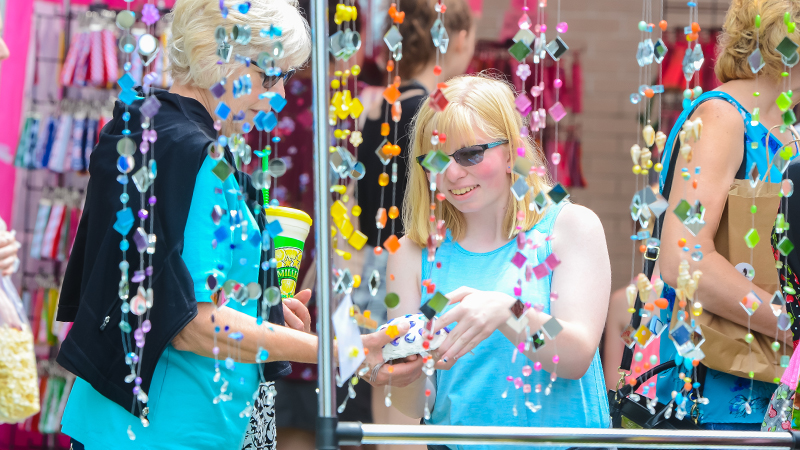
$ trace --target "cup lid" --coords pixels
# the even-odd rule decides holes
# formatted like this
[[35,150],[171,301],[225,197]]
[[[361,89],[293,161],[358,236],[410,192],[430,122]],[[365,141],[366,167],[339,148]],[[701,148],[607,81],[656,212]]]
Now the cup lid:
[[290,218],[304,222],[311,226],[313,222],[311,218],[308,214],[303,211],[297,209],[285,207],[277,206],[271,206],[264,209],[265,216],[273,216]]

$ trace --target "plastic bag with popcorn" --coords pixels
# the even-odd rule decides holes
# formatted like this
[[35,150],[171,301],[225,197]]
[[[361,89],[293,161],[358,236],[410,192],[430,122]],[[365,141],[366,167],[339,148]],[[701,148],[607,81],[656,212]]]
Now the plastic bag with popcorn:
[[34,353],[32,333],[16,289],[8,277],[0,277],[0,423],[18,423],[40,411],[39,390],[36,361]]

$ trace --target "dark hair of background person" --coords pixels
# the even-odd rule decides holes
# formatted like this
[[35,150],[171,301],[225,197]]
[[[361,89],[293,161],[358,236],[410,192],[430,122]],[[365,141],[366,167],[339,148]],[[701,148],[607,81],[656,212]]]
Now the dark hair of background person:
[[[438,16],[434,8],[438,0],[403,0],[399,10],[405,13],[404,21],[398,27],[403,39],[402,59],[398,63],[399,75],[403,81],[411,79],[436,57],[436,49],[432,43],[431,29]],[[471,29],[473,18],[467,1],[447,2],[444,17],[444,24],[452,40],[454,33]],[[387,47],[383,45],[384,59],[387,61],[392,57]],[[384,30],[384,34],[393,24],[393,20],[387,16],[387,20]]]

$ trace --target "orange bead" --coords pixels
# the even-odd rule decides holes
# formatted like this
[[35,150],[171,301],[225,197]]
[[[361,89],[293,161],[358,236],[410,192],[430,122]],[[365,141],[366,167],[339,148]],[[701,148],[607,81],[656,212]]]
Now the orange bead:
[[441,75],[442,69],[439,65],[436,65],[433,70],[434,75],[437,76]]
[[442,145],[443,144],[446,142],[447,138],[446,133],[441,132],[438,136],[439,136],[439,141]]
[[686,239],[682,238],[680,240],[679,238],[678,245],[680,247],[684,247],[686,244]]
[[661,309],[666,309],[668,306],[668,300],[664,298],[660,298],[655,300],[655,306]]
[[389,16],[392,17],[397,14],[396,3],[391,3],[391,4],[388,11]]
[[396,219],[399,215],[399,209],[395,206],[391,206],[388,212],[388,217],[391,219]]
[[668,24],[666,20],[662,20],[659,22],[659,26],[662,31],[666,31],[668,26]]
[[446,8],[447,9],[445,4],[441,4],[440,9],[441,9],[441,13],[444,14],[446,12]]
[[425,394],[426,397],[429,397],[431,395],[431,391],[430,389],[426,389]]
[[379,176],[378,183],[381,187],[386,186],[389,184],[389,175],[386,173],[382,173]]
[[644,366],[643,364],[645,370],[649,370],[651,367],[650,363],[646,362],[645,364],[644,362]]
[[692,387],[692,384],[690,383],[685,383],[684,388],[687,392],[691,391]]
[[387,250],[392,254],[393,254],[399,249],[401,245],[396,235],[391,235],[383,242],[383,247]]
[[393,145],[389,145],[387,149],[383,151],[392,156],[399,156],[401,150],[399,146],[400,145],[395,144]]
[[393,18],[394,22],[398,24],[402,24],[404,20],[405,14],[406,13],[401,11],[396,14],[395,15]]
[[[390,374],[391,374],[395,371],[394,370],[393,366],[389,365],[388,369],[387,369]],[[377,248],[379,248],[378,246]]]
[[648,89],[645,89],[645,96],[648,98],[652,98],[654,95],[654,90],[650,88],[646,88]]
[[686,300],[680,300],[679,302],[679,306],[680,308],[684,308],[688,305],[687,304]]
[[641,372],[641,368],[640,366],[636,366],[634,369],[635,373],[639,373]]
[[697,367],[699,365],[700,361],[698,360],[693,360],[692,363],[693,366]]
[[436,205],[435,203],[431,203],[430,206],[430,210],[433,211],[436,209]]
[[365,347],[364,348],[363,350],[365,355],[368,355],[369,353],[369,349]]
[[632,385],[630,386],[634,386],[638,383],[637,382],[635,378],[631,378],[627,380],[627,384]]
[[646,245],[643,244],[639,246],[639,249],[640,253],[644,253],[646,250]]
[[381,133],[380,131],[381,136],[388,136],[390,132],[390,128],[389,123],[385,123],[387,122],[381,124]]
[[394,274],[390,274],[389,276],[392,281],[396,280],[395,279],[395,278]]
[[399,86],[401,83],[401,78],[398,74],[397,76],[395,76],[393,84],[396,86]]
[[378,246],[377,245],[374,249],[374,254],[377,255],[381,255],[383,251],[383,248]]
[[693,188],[696,189],[698,185],[698,181],[699,180],[695,179],[692,184]]
[[425,340],[422,345],[425,350],[427,350],[430,346],[430,345],[429,341]]
[[426,279],[422,281],[422,285],[426,287],[430,284],[430,279]]
[[698,33],[701,29],[700,25],[696,22],[694,22],[691,24],[691,28],[694,33]]
[[394,60],[389,60],[387,63],[386,67],[386,71],[391,73],[394,69],[395,68],[395,64]]
[[654,304],[650,303],[646,303],[644,306],[644,309],[648,311],[653,311],[655,308]]

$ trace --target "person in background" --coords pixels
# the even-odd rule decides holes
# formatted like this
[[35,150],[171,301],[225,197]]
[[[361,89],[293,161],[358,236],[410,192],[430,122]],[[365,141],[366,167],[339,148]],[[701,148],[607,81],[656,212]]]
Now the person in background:
[[[680,128],[686,120],[703,119],[702,138],[691,144],[691,163],[685,163],[682,157],[666,159],[667,155],[679,153],[679,145],[668,140],[661,175],[662,192],[670,204],[665,214],[658,265],[665,284],[664,297],[670,301],[669,309],[662,312],[662,320],[669,321],[680,262],[689,259],[689,253],[676,244],[687,235],[683,223],[672,211],[682,200],[683,182],[680,176],[682,168],[694,173],[696,167],[702,167],[702,175],[691,195],[705,206],[704,226],[690,243],[702,249],[702,261],[690,261],[692,271],[699,270],[703,273],[696,295],[701,301],[704,310],[768,336],[776,333],[776,319],[770,308],[760,308],[749,318],[737,305],[751,290],[766,302],[773,296],[745,277],[723,256],[715,250],[714,239],[725,207],[730,186],[735,179],[746,179],[754,163],[761,177],[765,176],[772,155],[793,137],[789,130],[774,129],[767,149],[764,144],[768,130],[784,123],[781,110],[775,101],[784,90],[797,91],[800,87],[800,68],[788,68],[789,78],[782,77],[785,66],[776,47],[788,35],[783,14],[789,14],[792,21],[800,20],[800,2],[789,0],[733,0],[727,12],[719,41],[715,72],[723,85],[696,98],[675,124]],[[703,396],[709,399],[709,404],[701,408],[700,425],[708,430],[759,430],[771,395],[777,385],[764,382],[751,380],[708,369],[703,387]],[[678,376],[678,370],[673,369],[659,374],[657,392],[658,399],[669,399],[674,390],[680,390],[683,383]],[[660,362],[675,358],[675,347],[670,339],[661,339]],[[748,58],[759,49],[764,63],[756,80]],[[780,182],[781,172],[773,166],[767,179],[772,182]],[[797,43],[800,31],[795,31],[788,36]],[[673,173],[671,186],[665,183],[669,173]],[[791,100],[791,107],[800,102],[800,96]],[[750,115],[760,107],[760,118]],[[760,14],[760,28],[753,25]]]
[[[388,84],[392,82],[384,72],[383,86],[368,87],[361,95],[365,110],[358,120],[364,142],[359,146],[359,160],[365,164],[366,174],[357,184],[357,201],[362,211],[358,219],[360,230],[368,237],[367,244],[361,251],[353,255],[352,272],[361,275],[362,284],[353,293],[353,302],[363,310],[369,310],[379,325],[386,322],[387,312],[383,301],[386,294],[386,267],[388,251],[378,255],[373,252],[392,232],[391,222],[394,222],[394,232],[400,237],[404,235],[402,220],[403,202],[407,184],[407,168],[413,161],[409,160],[410,125],[420,106],[436,88],[437,83],[465,73],[472,59],[475,47],[476,32],[474,19],[467,0],[448,0],[444,21],[450,40],[446,55],[438,61],[441,72],[438,78],[434,73],[437,51],[433,44],[430,30],[437,18],[435,8],[436,0],[403,0],[399,9],[405,13],[405,20],[397,26],[403,37],[403,58],[399,61],[390,63],[395,65],[401,79],[399,103],[402,111],[399,122],[394,122],[387,112],[392,107],[381,95]],[[391,166],[384,166],[375,151],[384,144],[381,128],[385,121],[389,126],[388,141],[400,147],[400,156],[394,159],[398,166],[396,187],[386,186],[383,198],[378,181],[379,175],[385,171],[391,174]],[[376,423],[411,423],[408,418],[391,408],[385,408],[383,388],[373,392],[372,411]],[[383,207],[388,211],[392,205],[398,208],[399,218],[389,222],[384,230],[378,230],[374,219],[379,208]],[[369,281],[374,270],[378,272],[381,282],[375,296],[371,295]],[[392,59],[387,47],[383,45],[381,60],[388,61]],[[390,19],[386,25],[386,31],[392,24]]]
[[[14,273],[17,269],[19,265],[18,251],[21,245],[16,239],[14,233],[8,230],[4,221],[0,217],[0,276],[8,276]],[[3,42],[0,39],[0,44]]]

